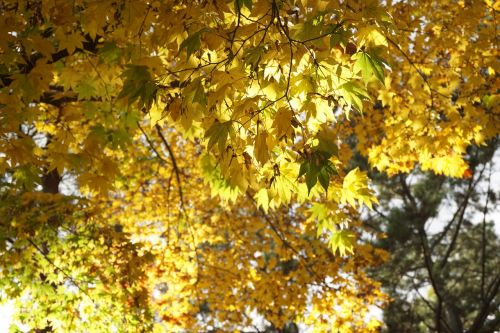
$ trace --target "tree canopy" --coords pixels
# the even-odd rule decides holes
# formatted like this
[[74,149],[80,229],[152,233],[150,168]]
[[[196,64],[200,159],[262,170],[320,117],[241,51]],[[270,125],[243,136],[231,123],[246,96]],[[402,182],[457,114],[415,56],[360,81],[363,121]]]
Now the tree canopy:
[[293,332],[299,322],[321,332],[376,332],[382,323],[369,310],[389,299],[365,272],[386,260],[389,253],[357,239],[367,236],[384,237],[361,222],[359,213],[379,203],[365,168],[355,167],[354,156],[363,156],[372,168],[391,176],[418,169],[449,177],[472,179],[476,170],[466,162],[467,147],[484,145],[499,134],[498,85],[498,39],[496,18],[500,5],[491,1],[449,1],[197,0],[0,1],[0,297],[17,300],[18,320],[34,331],[158,331],[270,331]]

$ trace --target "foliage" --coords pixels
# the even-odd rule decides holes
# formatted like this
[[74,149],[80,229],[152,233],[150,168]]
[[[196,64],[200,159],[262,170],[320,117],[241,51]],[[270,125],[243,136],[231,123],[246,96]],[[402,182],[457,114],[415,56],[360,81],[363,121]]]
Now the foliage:
[[494,217],[498,212],[498,190],[493,185],[492,172],[498,172],[498,156],[492,159],[499,143],[493,142],[488,148],[470,150],[469,161],[474,170],[468,180],[452,180],[430,174],[414,173],[410,176],[388,179],[380,175],[376,177],[378,189],[387,193],[380,196],[380,208],[365,222],[387,234],[387,238],[379,241],[378,246],[392,253],[391,259],[382,267],[373,271],[374,277],[383,282],[383,286],[393,300],[383,316],[389,332],[493,332],[498,329],[500,314],[500,262],[497,254],[500,249],[500,240],[494,229]]
[[19,300],[20,321],[32,328],[59,331],[169,331],[215,329],[231,331],[250,327],[253,315],[263,316],[270,329],[285,330],[300,322],[313,326],[317,331],[372,332],[381,324],[368,316],[369,306],[385,302],[377,283],[368,278],[363,270],[382,261],[387,254],[355,239],[366,232],[358,217],[359,208],[377,203],[365,171],[348,167],[355,150],[368,157],[371,165],[390,175],[410,171],[416,166],[448,176],[468,177],[470,173],[464,157],[467,146],[482,143],[498,134],[498,68],[494,18],[499,6],[488,1],[429,2],[285,0],[40,1],[4,0],[0,2],[0,198],[2,217],[0,224],[0,283],[4,295]]

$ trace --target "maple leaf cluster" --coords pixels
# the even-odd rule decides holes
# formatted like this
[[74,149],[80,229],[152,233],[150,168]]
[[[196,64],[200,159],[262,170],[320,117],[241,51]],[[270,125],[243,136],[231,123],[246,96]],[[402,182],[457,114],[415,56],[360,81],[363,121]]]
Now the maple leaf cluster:
[[381,324],[368,310],[387,301],[377,282],[368,278],[364,270],[385,261],[388,254],[356,239],[368,231],[359,219],[360,210],[378,203],[366,171],[351,166],[354,154],[365,156],[372,167],[391,175],[419,168],[454,177],[472,177],[464,157],[468,146],[481,145],[499,134],[498,73],[495,14],[500,8],[488,1],[426,2],[290,0],[138,1],[113,0],[39,1],[5,0],[0,3],[0,259],[0,291],[18,302],[17,321],[31,328],[58,331],[199,331],[207,329],[235,331],[254,326],[257,315],[269,329],[284,329],[299,322],[319,332],[376,332]]

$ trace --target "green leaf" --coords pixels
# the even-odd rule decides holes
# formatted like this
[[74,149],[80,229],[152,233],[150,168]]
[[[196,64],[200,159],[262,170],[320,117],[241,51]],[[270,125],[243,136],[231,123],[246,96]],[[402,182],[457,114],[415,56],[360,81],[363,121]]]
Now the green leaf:
[[318,179],[320,183],[320,184],[324,189],[326,192],[328,189],[330,177],[330,174],[328,173],[327,168],[322,168],[318,175]]
[[308,194],[310,194],[311,189],[315,186],[318,180],[323,188],[327,191],[329,183],[331,176],[337,174],[337,172],[333,164],[329,160],[330,154],[320,151],[314,151],[309,158],[302,162],[300,166],[299,173],[299,177],[305,175],[305,180],[308,190]]
[[384,74],[384,62],[379,58],[373,55],[370,55],[369,58],[372,65],[372,69],[375,76],[383,85],[385,85]]
[[201,45],[201,34],[207,30],[205,27],[197,32],[187,37],[181,44],[179,48],[179,54],[184,49],[186,49],[187,56],[186,61],[188,60],[191,54],[200,49]]
[[337,156],[338,154],[338,147],[335,143],[332,137],[327,136],[329,135],[327,131],[321,131],[317,134],[316,138],[318,139],[318,145],[314,147],[315,150],[326,153],[328,158],[332,156]]
[[[309,172],[306,173],[305,178],[306,183],[308,190],[308,194],[310,194],[311,189],[314,187],[317,182],[317,177],[318,171],[313,167],[311,167],[309,171]],[[311,164],[308,165],[312,166]]]
[[99,51],[98,53],[101,58],[108,63],[116,63],[119,59],[121,54],[121,50],[117,47],[115,43],[106,42],[103,46]]
[[328,24],[325,24],[325,12],[319,11],[318,10],[317,14],[309,18],[303,23],[301,23],[294,25],[291,31],[293,32],[293,37],[301,41],[309,40],[314,45],[321,45],[321,38],[316,38],[322,35],[325,35],[332,31],[332,26]]
[[147,66],[139,65],[128,65],[127,68],[122,75],[125,77],[124,84],[122,90],[118,96],[118,98],[127,98],[129,104],[131,104],[140,98],[141,102],[140,107],[144,106],[149,109],[155,98],[158,88],[154,82]]
[[361,71],[364,80],[367,81],[371,78],[372,74],[371,66],[370,65],[369,56],[364,52],[361,51],[356,53],[350,58],[354,60],[355,60],[354,69],[356,73],[360,71]]
[[357,84],[351,81],[352,82],[347,82],[340,86],[338,90],[341,90],[341,95],[347,103],[347,104],[356,108],[359,112],[363,112],[363,100],[369,100],[370,98],[367,91],[363,88],[359,87]]
[[81,100],[89,100],[93,97],[97,95],[95,94],[97,93],[94,80],[90,77],[79,82],[79,83],[74,89],[74,90],[78,95],[78,99]]
[[251,66],[252,70],[256,70],[262,56],[265,52],[266,50],[265,45],[260,44],[259,46],[249,48],[244,54],[244,59],[246,64]]
[[13,178],[15,179],[16,183],[22,186],[28,190],[33,190],[37,183],[40,184],[39,170],[33,165],[26,164],[19,167],[14,171]]
[[309,171],[309,163],[308,161],[304,161],[300,166],[298,178],[299,178],[305,174]]
[[355,72],[361,71],[365,83],[369,82],[373,74],[378,80],[384,84],[384,75],[383,64],[381,60],[373,57],[369,54],[365,52],[361,51],[356,53],[352,56],[352,60],[356,60],[354,67]]
[[212,197],[218,196],[224,200],[235,201],[238,196],[239,190],[237,186],[232,186],[228,180],[222,176],[219,164],[216,162],[214,157],[208,154],[203,154],[200,160],[200,164],[202,171],[204,181],[210,185]]
[[485,108],[490,109],[499,104],[499,99],[498,95],[484,95],[483,97],[482,95],[481,101]]
[[252,5],[252,0],[235,0],[235,7],[237,12],[238,12],[238,8],[240,9],[244,6],[248,8],[250,10],[252,10],[253,4]]
[[127,65],[125,70],[122,75],[125,77],[126,81],[147,81],[152,79],[152,78],[147,66],[141,65]]
[[193,103],[197,103],[203,106],[207,106],[207,100],[205,90],[200,78],[198,78],[192,81],[184,90],[183,93],[186,98],[186,100]]
[[224,151],[229,133],[231,128],[231,121],[221,123],[217,119],[207,131],[205,135],[205,138],[209,137],[209,141],[207,147],[209,152],[215,144],[218,143],[218,147],[220,152]]
[[330,48],[332,48],[335,46],[339,45],[345,48],[348,42],[349,36],[350,38],[350,33],[345,30],[342,27],[335,32],[331,34],[330,39]]
[[151,81],[148,81],[143,84],[143,88],[140,91],[140,96],[141,102],[140,107],[145,106],[147,110],[148,109],[149,109],[156,98],[156,94],[158,90],[158,88],[155,83]]

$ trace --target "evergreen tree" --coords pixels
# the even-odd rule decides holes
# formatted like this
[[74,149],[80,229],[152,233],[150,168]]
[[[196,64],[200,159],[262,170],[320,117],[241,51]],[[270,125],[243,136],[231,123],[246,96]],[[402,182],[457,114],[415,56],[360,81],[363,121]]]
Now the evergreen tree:
[[499,143],[495,140],[488,147],[469,149],[468,158],[471,168],[468,179],[457,180],[418,171],[408,175],[401,175],[391,178],[381,175],[374,175],[378,188],[380,204],[366,220],[369,225],[385,233],[386,238],[378,241],[378,245],[391,253],[391,259],[380,269],[375,270],[374,275],[383,282],[386,291],[393,300],[383,314],[387,332],[396,333],[412,332],[481,333],[492,333],[500,328],[500,256],[500,240],[494,229],[499,190],[492,181],[492,173],[498,165],[498,155],[494,158]]

